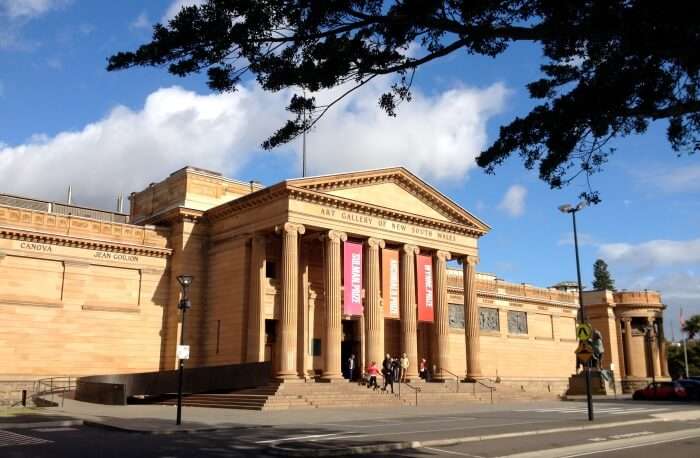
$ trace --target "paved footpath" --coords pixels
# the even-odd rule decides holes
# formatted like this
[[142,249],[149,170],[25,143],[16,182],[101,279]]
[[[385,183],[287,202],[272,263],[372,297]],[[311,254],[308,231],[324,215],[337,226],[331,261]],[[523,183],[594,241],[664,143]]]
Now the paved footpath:
[[[519,458],[592,455],[621,456],[633,449],[639,453],[649,447],[673,446],[674,454],[656,455],[697,457],[700,443],[700,405],[667,403],[613,402],[596,402],[596,421],[587,422],[585,402],[537,402],[490,405],[466,405],[435,408],[367,409],[326,409],[268,412],[233,411],[218,409],[184,408],[185,425],[179,432],[173,427],[175,408],[163,406],[138,406],[118,407],[86,405],[67,401],[62,409],[47,409],[53,419],[71,413],[76,420],[80,417],[86,424],[69,426],[48,426],[37,423],[31,428],[14,429],[0,418],[0,455],[4,457],[121,456],[340,456],[350,454],[369,456],[448,456],[495,457],[515,455]],[[150,434],[128,432],[139,429]]]

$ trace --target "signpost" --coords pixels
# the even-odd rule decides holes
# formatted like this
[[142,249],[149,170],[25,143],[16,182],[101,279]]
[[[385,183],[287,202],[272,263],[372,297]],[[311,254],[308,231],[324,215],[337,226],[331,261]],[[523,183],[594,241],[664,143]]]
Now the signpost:
[[590,324],[586,323],[581,323],[577,325],[576,335],[578,340],[582,342],[588,341],[592,336],[592,328]]

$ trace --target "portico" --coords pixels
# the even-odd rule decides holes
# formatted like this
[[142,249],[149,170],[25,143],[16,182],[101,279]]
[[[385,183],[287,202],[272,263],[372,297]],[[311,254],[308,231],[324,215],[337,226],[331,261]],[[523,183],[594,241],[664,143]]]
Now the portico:
[[[478,238],[489,230],[488,226],[403,168],[291,180],[209,210],[212,238],[222,243],[226,240],[244,240],[250,252],[248,267],[250,290],[246,360],[250,362],[271,359],[278,378],[289,381],[317,376],[326,381],[342,380],[343,360],[341,353],[344,320],[354,320],[359,362],[364,368],[373,360],[379,364],[388,351],[395,357],[405,352],[409,359],[408,378],[417,379],[420,358],[426,358],[437,370],[436,377],[440,378],[444,371],[455,372],[450,356],[447,290],[447,262],[452,259],[461,261],[465,280],[464,305],[467,329],[464,342],[467,372],[461,376],[479,377],[480,373],[479,350],[479,315],[476,301],[475,270],[478,257]],[[359,313],[349,313],[345,303],[351,279],[347,276],[345,246],[349,243],[361,245],[362,271]],[[416,272],[418,256],[429,257],[429,289],[427,293],[427,308],[431,309],[429,320],[418,318],[417,281],[425,281],[424,272]],[[390,292],[382,287],[391,284],[391,272],[383,270],[383,261],[396,258],[398,262],[398,311],[387,311]],[[256,223],[266,207],[287,210],[263,227]],[[256,220],[245,224],[245,208],[255,208]],[[274,288],[274,295],[263,294],[266,283]],[[419,341],[419,326],[425,334]],[[240,223],[231,228],[232,220]]]

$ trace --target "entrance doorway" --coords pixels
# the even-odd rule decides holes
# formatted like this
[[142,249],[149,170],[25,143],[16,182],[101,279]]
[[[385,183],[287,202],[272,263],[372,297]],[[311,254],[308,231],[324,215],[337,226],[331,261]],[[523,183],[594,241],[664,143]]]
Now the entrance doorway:
[[[341,354],[341,367],[345,378],[349,378],[356,379],[361,373],[359,366],[360,359],[360,348],[359,331],[358,327],[360,322],[359,320],[342,320],[342,327]],[[348,360],[351,355],[355,355],[355,370],[353,374],[350,374],[348,367]]]

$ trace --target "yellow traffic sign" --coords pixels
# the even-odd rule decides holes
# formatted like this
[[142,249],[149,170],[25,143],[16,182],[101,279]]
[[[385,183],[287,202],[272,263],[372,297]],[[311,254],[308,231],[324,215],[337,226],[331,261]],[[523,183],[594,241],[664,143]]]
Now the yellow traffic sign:
[[575,352],[579,360],[584,363],[589,361],[593,356],[593,350],[592,346],[588,343],[584,341],[580,341],[578,346]]
[[586,323],[577,324],[576,335],[579,341],[586,341],[590,339],[592,335],[592,328],[590,324]]

